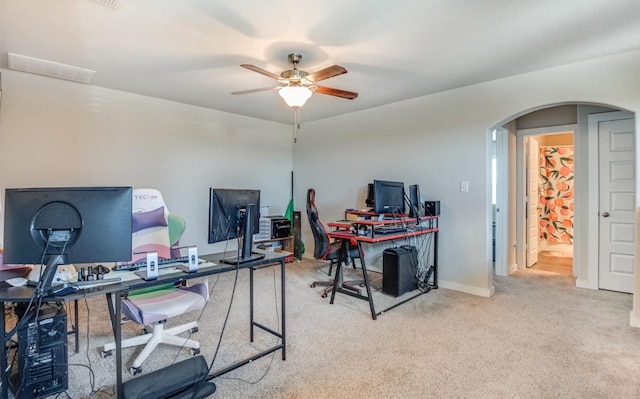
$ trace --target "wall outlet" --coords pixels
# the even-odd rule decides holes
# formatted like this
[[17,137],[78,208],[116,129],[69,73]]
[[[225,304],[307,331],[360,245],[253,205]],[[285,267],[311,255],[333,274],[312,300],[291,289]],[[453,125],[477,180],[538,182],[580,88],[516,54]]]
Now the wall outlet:
[[460,192],[469,192],[469,181],[461,181],[460,184]]

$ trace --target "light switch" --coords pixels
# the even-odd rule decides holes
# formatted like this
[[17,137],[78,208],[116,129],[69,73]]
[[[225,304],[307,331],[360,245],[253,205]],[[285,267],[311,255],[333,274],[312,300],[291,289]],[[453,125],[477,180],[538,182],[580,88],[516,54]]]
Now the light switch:
[[461,181],[460,184],[460,191],[463,192],[469,192],[469,182],[467,181]]

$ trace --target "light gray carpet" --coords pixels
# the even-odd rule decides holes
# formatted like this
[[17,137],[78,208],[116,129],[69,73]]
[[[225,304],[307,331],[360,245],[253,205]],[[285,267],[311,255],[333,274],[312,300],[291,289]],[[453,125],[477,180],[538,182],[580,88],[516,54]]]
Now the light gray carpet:
[[[367,302],[339,294],[334,305],[320,297],[321,288],[309,288],[310,281],[326,278],[326,265],[307,260],[287,265],[287,360],[282,362],[279,351],[214,380],[219,388],[214,398],[425,398],[640,398],[640,330],[629,327],[632,295],[575,288],[574,278],[544,272],[522,271],[506,278],[496,278],[496,294],[491,298],[483,298],[444,289],[435,290],[384,314],[375,321],[371,319]],[[90,364],[96,376],[94,388],[115,384],[114,357],[100,359],[98,347],[109,339],[109,325],[104,298],[90,298],[88,303],[91,310],[88,323],[86,308],[81,304],[82,351],[69,357],[70,363]],[[254,343],[248,343],[248,271],[241,271],[231,313],[214,368],[218,369],[253,350],[273,345],[276,339],[261,332]],[[202,343],[202,354],[211,362],[231,294],[235,274],[227,273],[210,280],[213,296],[200,321],[200,331],[193,336]],[[257,319],[268,326],[276,326],[279,315],[275,309],[279,276],[275,267],[257,271]],[[88,398],[92,389],[88,369],[71,365],[69,397]],[[155,351],[143,366],[145,373],[191,355],[187,351],[164,347]],[[376,291],[376,306],[380,309],[399,300]],[[126,322],[123,334],[135,334],[139,327]],[[123,359],[127,365],[138,350],[126,349]],[[110,398],[110,389],[93,397]],[[131,378],[126,370],[123,377]],[[89,339],[85,337],[88,324]]]

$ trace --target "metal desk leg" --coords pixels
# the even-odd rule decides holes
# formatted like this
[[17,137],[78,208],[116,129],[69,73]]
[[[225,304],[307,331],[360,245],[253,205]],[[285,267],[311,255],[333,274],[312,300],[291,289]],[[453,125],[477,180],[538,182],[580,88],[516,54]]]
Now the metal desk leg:
[[121,310],[121,294],[119,290],[115,294],[115,324],[114,329],[115,333],[114,335],[116,347],[116,366],[117,374],[116,379],[117,399],[123,399],[124,395],[123,389],[122,374],[121,333],[121,324],[120,320]]
[[365,286],[367,293],[368,300],[370,307],[372,317],[373,321],[377,319],[375,308],[371,291],[370,280],[369,278],[363,251],[362,249],[362,245],[360,241],[356,244],[358,245],[358,249],[360,256],[363,274],[365,282]]
[[[112,296],[111,292],[106,294],[109,313],[110,315],[113,333],[115,341],[116,351],[116,383],[117,399],[123,399],[122,378],[121,335],[121,322],[120,318],[121,312],[121,291],[116,291]],[[115,299],[113,299],[113,295],[115,295]]]
[[0,355],[1,357],[0,362],[1,384],[1,395],[2,399],[8,399],[8,393],[9,389],[8,385],[7,354],[6,346],[7,336],[5,329],[6,327],[5,323],[4,302],[2,302],[3,307],[3,311],[0,317],[0,330],[2,333],[2,347],[0,350]]
[[439,230],[437,230],[433,233],[434,235],[434,261],[433,282],[433,288],[437,289],[438,287],[438,242]]
[[250,274],[250,328],[250,342],[254,342],[254,266],[251,266],[250,268],[249,266]]
[[75,328],[74,334],[75,336],[75,353],[79,353],[79,309],[78,300],[74,300],[74,308]]
[[281,262],[281,320],[282,350],[281,348],[282,354],[282,360],[286,360],[286,323],[285,294],[286,290],[285,283],[285,272],[286,268],[285,261],[284,258]]
[[362,246],[360,241],[357,243],[361,261],[363,276],[367,293],[366,296],[357,293],[342,289],[340,286],[338,276],[341,275],[344,261],[349,250],[349,241],[345,239],[342,239],[341,254],[336,269],[332,293],[330,303],[334,304],[335,294],[337,291],[360,299],[367,300],[369,303],[373,321],[377,319],[375,308],[371,291],[370,281],[363,254]]

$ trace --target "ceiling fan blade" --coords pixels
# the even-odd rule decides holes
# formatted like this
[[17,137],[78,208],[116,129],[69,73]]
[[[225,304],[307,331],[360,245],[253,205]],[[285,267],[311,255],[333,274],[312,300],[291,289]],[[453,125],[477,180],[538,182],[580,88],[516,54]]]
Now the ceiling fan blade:
[[281,78],[280,76],[266,70],[250,64],[241,64],[241,67],[243,67],[250,70],[264,75],[273,79],[277,80]]
[[358,97],[358,93],[347,91],[331,88],[323,86],[317,86],[316,91],[317,93],[335,96],[343,98],[352,100]]
[[331,66],[311,74],[306,77],[314,82],[318,82],[332,77],[347,73],[346,69],[338,65]]
[[273,87],[269,87],[254,89],[253,89],[246,90],[233,92],[230,94],[235,95],[239,95],[252,93],[257,92],[266,91],[271,90],[278,89],[282,86],[275,86]]

